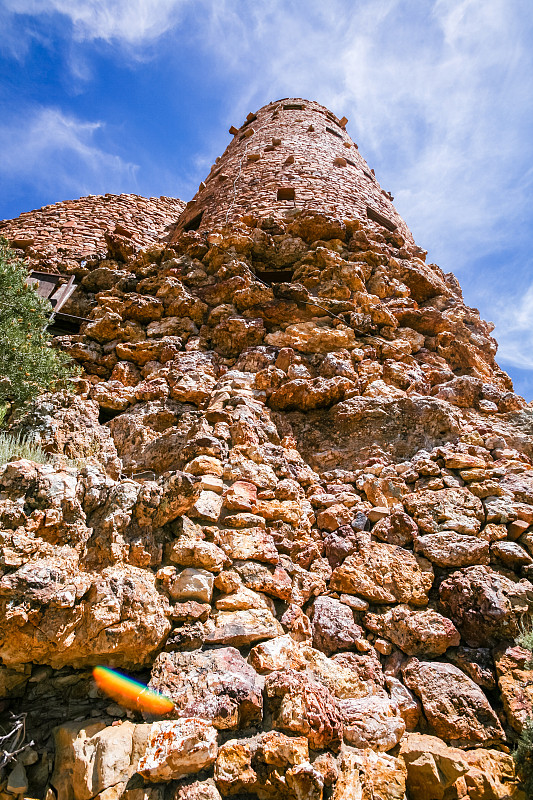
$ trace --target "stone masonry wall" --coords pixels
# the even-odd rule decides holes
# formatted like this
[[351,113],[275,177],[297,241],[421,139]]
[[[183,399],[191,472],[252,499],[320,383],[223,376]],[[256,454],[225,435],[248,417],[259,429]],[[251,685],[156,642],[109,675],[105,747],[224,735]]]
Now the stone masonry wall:
[[[368,205],[393,223],[408,243],[413,244],[412,234],[393,206],[391,195],[380,186],[371,169],[338,119],[327,109],[319,104],[298,98],[287,98],[267,105],[254,114],[250,114],[245,122],[234,134],[234,138],[222,156],[212,167],[208,176],[180,219],[180,228],[186,227],[203,212],[200,228],[204,229],[234,221],[244,215],[263,217],[270,215],[282,216],[294,209],[324,213],[336,216],[366,219]],[[295,199],[277,200],[279,190],[294,189]]]
[[108,195],[93,195],[45,206],[39,209],[23,213],[17,218],[0,222],[0,233],[17,249],[23,250],[27,258],[34,263],[46,259],[56,261],[66,258],[87,258],[107,250],[104,234],[113,232],[117,224],[128,233],[138,246],[147,246],[166,236],[185,206],[181,200],[167,197],[146,198],[133,194]]

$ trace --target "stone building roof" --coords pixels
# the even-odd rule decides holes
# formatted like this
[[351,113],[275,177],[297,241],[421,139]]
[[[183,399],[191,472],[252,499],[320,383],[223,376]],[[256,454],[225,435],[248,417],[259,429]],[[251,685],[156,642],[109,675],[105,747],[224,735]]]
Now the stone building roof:
[[148,246],[167,236],[184,208],[184,203],[178,199],[166,197],[155,197],[147,198],[133,194],[106,194],[89,196],[61,202],[23,213],[18,218],[0,221],[0,232],[15,248],[23,250],[28,260],[37,262],[47,258],[52,262],[67,258],[87,258],[106,251],[105,234],[114,232],[118,225],[117,232],[132,239],[137,246]]

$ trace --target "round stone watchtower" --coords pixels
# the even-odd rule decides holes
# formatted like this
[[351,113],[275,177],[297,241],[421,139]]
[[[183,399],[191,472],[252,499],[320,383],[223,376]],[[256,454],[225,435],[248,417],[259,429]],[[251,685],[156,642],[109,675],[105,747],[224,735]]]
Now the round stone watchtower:
[[347,118],[338,119],[331,111],[318,103],[298,98],[287,98],[267,105],[255,113],[250,113],[240,128],[230,128],[233,139],[222,156],[216,162],[179,219],[175,235],[187,230],[204,230],[235,222],[242,217],[263,218],[267,216],[283,217],[296,211],[316,212],[345,219],[356,218],[368,220],[383,230],[398,231],[408,243],[413,243],[413,236],[393,206],[391,194],[381,188],[373,172],[359,153],[358,148],[346,131]]

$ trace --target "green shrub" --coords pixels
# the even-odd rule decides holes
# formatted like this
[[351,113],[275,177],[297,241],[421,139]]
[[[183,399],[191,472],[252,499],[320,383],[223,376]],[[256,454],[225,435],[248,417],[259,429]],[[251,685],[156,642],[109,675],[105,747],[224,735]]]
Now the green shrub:
[[[527,798],[533,798],[533,720],[530,716],[526,721],[518,740],[517,748],[513,754],[517,770],[522,779],[525,792]],[[530,651],[531,656],[526,666],[531,668],[533,665],[533,628],[530,620],[528,624],[524,627],[522,632],[517,638],[517,644]]]
[[527,798],[533,798],[533,719],[528,719],[520,735],[517,748],[513,754],[517,770],[523,781],[523,786]]
[[48,300],[39,297],[36,291],[26,283],[28,273],[21,261],[17,259],[9,248],[5,239],[0,239],[0,406],[10,403],[23,404],[39,394],[64,388],[68,379],[78,371],[66,354],[52,348],[47,329],[52,317],[52,307]]

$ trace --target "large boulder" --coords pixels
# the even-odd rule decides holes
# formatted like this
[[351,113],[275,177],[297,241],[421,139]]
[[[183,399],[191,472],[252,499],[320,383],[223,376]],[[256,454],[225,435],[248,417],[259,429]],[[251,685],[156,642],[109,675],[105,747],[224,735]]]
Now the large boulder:
[[157,591],[154,574],[149,571],[130,566],[125,569],[120,566],[110,567],[96,575],[83,572],[67,561],[42,559],[31,562],[0,580],[0,598],[2,610],[0,625],[0,654],[6,666],[32,662],[51,665],[55,668],[101,664],[136,669],[150,663],[155,653],[163,644],[170,630],[168,599]]
[[311,748],[316,750],[331,749],[338,752],[342,742],[343,725],[336,699],[326,687],[293,670],[273,673],[265,679],[265,688],[269,710],[272,715],[272,723],[275,728],[288,732],[307,736]]
[[116,797],[120,797],[132,775],[136,772],[139,760],[144,752],[152,727],[148,724],[137,725],[127,720],[118,726],[107,725],[103,720],[92,719],[79,722],[69,722],[54,730],[55,750],[54,770],[50,781],[56,792],[57,800],[90,800],[101,793],[114,788]]
[[421,530],[426,533],[435,533],[446,530],[466,535],[477,535],[485,518],[485,514],[481,500],[473,494],[466,488],[446,488],[441,490],[409,494],[403,497],[403,503],[407,511],[413,518]]
[[263,704],[262,691],[263,681],[234,647],[224,647],[205,651],[161,653],[154,662],[149,686],[174,700],[173,717],[196,717],[208,720],[218,729],[234,729],[251,725],[261,721]]
[[357,550],[350,555],[333,572],[330,583],[332,589],[351,594],[357,594],[373,603],[410,603],[417,606],[425,606],[428,601],[428,594],[433,582],[433,571],[428,561],[398,546],[372,541],[367,533],[359,533],[356,540]]
[[458,668],[448,663],[423,661],[411,657],[402,668],[402,672],[405,684],[420,698],[425,716],[431,733],[458,747],[474,747],[501,742],[506,738],[497,716],[480,688]]
[[405,605],[399,605],[381,614],[370,613],[365,616],[364,623],[368,629],[388,639],[409,655],[420,655],[431,657],[442,655],[449,647],[460,645],[460,635],[451,621],[432,609],[414,610]]
[[406,778],[406,770],[403,760],[384,753],[377,753],[370,749],[357,749],[350,747],[344,747],[339,759],[339,774],[333,795],[333,800],[379,800],[405,800]]
[[479,647],[493,645],[504,639],[513,640],[520,631],[520,621],[533,605],[533,585],[527,580],[513,580],[506,574],[498,572],[486,565],[468,567],[451,574],[439,587],[439,610],[453,621],[467,645],[471,647]]

